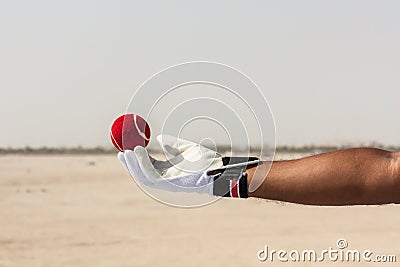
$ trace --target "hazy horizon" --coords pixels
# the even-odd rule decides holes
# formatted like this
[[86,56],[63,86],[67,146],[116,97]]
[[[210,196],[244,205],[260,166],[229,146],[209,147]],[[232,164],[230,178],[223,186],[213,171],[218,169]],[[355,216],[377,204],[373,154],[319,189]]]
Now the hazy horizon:
[[385,145],[400,145],[400,126],[398,122],[400,91],[400,2],[396,1],[247,1],[243,2],[223,1],[68,1],[58,2],[46,0],[42,1],[4,1],[0,3],[1,80],[0,117],[3,129],[0,133],[0,147],[95,147],[111,147],[108,131],[114,118],[125,112],[132,94],[148,77],[169,66],[184,62],[200,60],[219,62],[238,69],[250,77],[267,97],[275,119],[277,146],[299,146],[306,145],[378,143]]

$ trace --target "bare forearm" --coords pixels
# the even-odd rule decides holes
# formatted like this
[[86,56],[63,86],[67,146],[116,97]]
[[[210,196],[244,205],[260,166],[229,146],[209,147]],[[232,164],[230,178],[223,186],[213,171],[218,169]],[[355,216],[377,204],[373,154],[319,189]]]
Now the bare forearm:
[[[274,162],[262,185],[253,192],[249,192],[249,196],[254,197],[314,205],[343,205],[400,203],[399,172],[399,154],[382,150],[369,148],[359,148],[342,150],[318,155],[296,160]],[[249,185],[254,175],[266,175],[268,171],[268,164],[259,165],[260,171],[255,172],[255,168],[248,170]]]

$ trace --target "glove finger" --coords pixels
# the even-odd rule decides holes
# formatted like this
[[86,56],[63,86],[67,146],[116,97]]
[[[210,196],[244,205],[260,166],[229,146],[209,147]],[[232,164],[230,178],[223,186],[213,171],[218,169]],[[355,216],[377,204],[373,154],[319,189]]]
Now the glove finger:
[[150,182],[155,183],[159,182],[161,176],[154,167],[150,159],[147,151],[144,147],[138,146],[134,149],[134,154],[136,158],[136,161],[141,171]]
[[129,169],[126,163],[125,157],[123,152],[119,152],[117,156],[118,159],[125,169],[129,172]]
[[152,182],[152,187],[158,189],[174,192],[183,191],[178,186],[171,184],[161,177],[159,173],[154,168],[150,161],[148,154],[146,149],[142,147],[136,147],[134,151],[134,154],[136,158],[136,161],[141,171],[145,176],[147,180]]
[[194,146],[197,144],[196,143],[186,140],[182,139],[169,135],[162,135],[162,134],[157,136],[157,140],[163,151],[173,156],[176,156],[185,151],[189,148]]
[[153,185],[152,184],[142,172],[140,168],[136,158],[132,150],[126,150],[124,154],[124,157],[126,165],[132,177],[137,179],[134,179],[138,181],[142,184],[150,187]]
[[159,173],[154,168],[149,159],[148,153],[146,149],[142,147],[137,147],[134,151],[138,163],[140,167],[142,172],[148,180],[152,182],[154,188],[160,189],[172,192],[184,192],[188,190],[192,190],[193,185],[195,177],[196,176],[188,175],[177,176],[166,178],[161,177]]

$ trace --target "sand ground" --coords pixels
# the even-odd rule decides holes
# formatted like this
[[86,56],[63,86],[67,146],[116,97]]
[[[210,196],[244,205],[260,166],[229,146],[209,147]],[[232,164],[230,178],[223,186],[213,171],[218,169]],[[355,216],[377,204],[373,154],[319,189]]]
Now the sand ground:
[[[142,192],[120,165],[115,156],[10,156],[0,156],[0,266],[97,266],[250,266],[288,266],[293,264],[278,262],[259,262],[256,253],[266,245],[271,249],[299,250],[308,249],[322,250],[331,247],[336,248],[336,239],[345,238],[349,245],[348,249],[373,250],[375,254],[394,254],[400,262],[400,205],[360,207],[315,207],[286,204],[254,199],[223,199],[211,205],[194,209],[173,208],[155,201]],[[296,266],[339,265],[324,263],[297,263]],[[395,266],[399,263],[373,264],[368,266]],[[355,265],[346,262],[346,267]]]

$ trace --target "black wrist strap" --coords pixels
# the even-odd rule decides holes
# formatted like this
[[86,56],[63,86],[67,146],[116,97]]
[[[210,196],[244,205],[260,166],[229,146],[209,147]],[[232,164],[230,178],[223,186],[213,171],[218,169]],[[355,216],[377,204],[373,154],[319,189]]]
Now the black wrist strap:
[[[248,198],[247,185],[247,175],[246,170],[249,166],[244,164],[243,166],[231,168],[228,168],[222,171],[222,173],[218,174],[214,177],[214,181],[213,194],[217,196],[229,197],[242,198]],[[254,157],[222,157],[224,167],[226,166],[239,163],[243,163],[256,160],[258,159]]]

